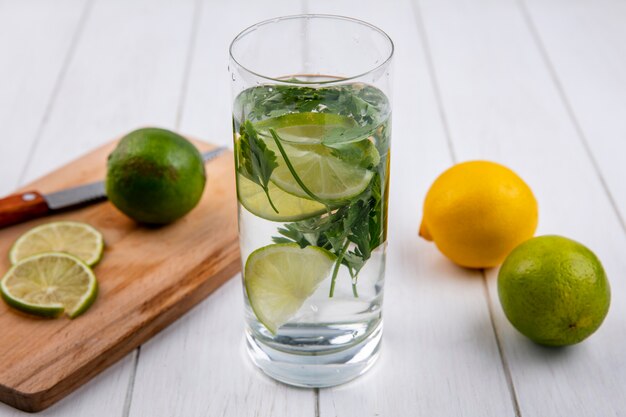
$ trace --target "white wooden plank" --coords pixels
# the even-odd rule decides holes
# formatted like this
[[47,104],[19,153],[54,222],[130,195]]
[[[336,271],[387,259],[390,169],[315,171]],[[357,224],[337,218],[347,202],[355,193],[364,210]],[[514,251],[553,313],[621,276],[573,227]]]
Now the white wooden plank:
[[[253,367],[244,350],[243,329],[243,303],[240,276],[237,276],[182,319],[142,347],[136,378],[130,416],[168,417],[173,415],[190,417],[201,416],[231,416],[235,417],[256,416],[314,416],[316,399],[314,390],[295,389],[271,380]],[[227,69],[229,43],[240,30],[258,21],[276,16],[277,9],[284,14],[295,14],[301,12],[300,3],[287,0],[273,2],[273,7],[250,1],[205,1],[202,6],[202,12],[181,119],[181,130],[210,140],[215,143],[231,146],[232,134],[230,103],[230,76]]]
[[621,214],[623,226],[626,227],[626,188],[623,181],[625,172],[623,163],[626,152],[626,41],[626,3],[618,0],[607,0],[589,1],[585,0],[567,1],[556,0],[548,2],[531,0],[521,4],[528,12],[531,26],[539,37],[538,41],[548,56],[547,62],[559,79],[564,99],[571,109],[573,118],[578,122],[584,138],[611,193]]
[[240,31],[260,21],[283,15],[298,14],[303,12],[301,1],[285,0],[273,0],[269,8],[269,3],[246,0],[229,1],[225,0],[204,1],[201,22],[191,69],[184,107],[181,117],[181,130],[192,135],[209,138],[212,142],[232,147],[231,83],[228,68],[230,43]]
[[45,120],[46,114],[53,99],[55,88],[63,74],[64,65],[71,53],[71,46],[79,28],[80,22],[89,3],[77,0],[63,0],[52,2],[41,0],[31,1],[0,1],[0,127],[2,134],[0,141],[0,195],[10,193],[17,185],[39,130]]
[[136,128],[148,125],[155,125],[167,128],[174,128],[186,60],[186,54],[193,14],[193,0],[135,0],[131,2],[120,0],[96,1],[73,59],[68,68],[65,82],[62,86],[48,122],[26,172],[26,178],[31,179],[44,174],[53,168],[79,156],[93,147]]
[[527,181],[536,194],[540,207],[539,234],[554,233],[577,239],[591,248],[602,259],[612,284],[613,296],[611,310],[604,324],[596,334],[580,345],[563,349],[546,349],[533,344],[515,331],[503,315],[497,296],[495,270],[488,271],[489,291],[495,312],[497,328],[510,369],[522,416],[528,417],[620,415],[626,407],[626,398],[623,391],[626,382],[625,361],[622,353],[626,347],[623,335],[626,328],[626,283],[621,278],[626,272],[626,240],[617,218],[562,102],[555,85],[519,9],[514,8],[514,1],[484,0],[480,1],[420,0],[454,146],[462,160],[481,158],[499,161],[513,168]]
[[310,12],[350,15],[378,25],[389,33],[396,43],[394,107],[388,261],[384,308],[385,332],[380,362],[367,374],[353,382],[336,388],[320,390],[320,416],[362,417],[367,416],[501,416],[514,414],[513,408],[489,316],[484,286],[479,273],[457,268],[444,259],[433,246],[417,236],[423,198],[428,188],[437,175],[452,163],[412,9],[409,2],[394,2],[394,7],[381,7],[377,1],[310,2],[308,6]]
[[[128,385],[128,377],[133,367],[134,361],[134,355],[129,355],[99,375],[91,382],[80,388],[63,400],[35,415],[43,417],[121,417],[123,414],[125,389]],[[7,405],[0,403],[0,417],[22,417],[33,416],[33,414],[20,411],[12,408]]]
[[243,333],[243,301],[239,275],[223,286],[191,312],[142,347],[130,413],[130,417],[167,417],[174,416],[197,417],[205,416],[260,417],[314,417],[315,398],[313,390],[296,389],[275,382],[254,368],[245,351]]

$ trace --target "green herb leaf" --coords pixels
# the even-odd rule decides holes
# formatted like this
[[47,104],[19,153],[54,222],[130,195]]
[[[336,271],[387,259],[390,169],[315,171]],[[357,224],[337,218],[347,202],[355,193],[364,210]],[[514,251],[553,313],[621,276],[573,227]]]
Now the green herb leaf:
[[[276,157],[279,151],[295,180],[311,199],[327,204],[328,211],[317,217],[284,225],[272,239],[276,243],[295,242],[302,247],[312,245],[324,248],[338,256],[331,279],[330,297],[334,294],[335,282],[341,265],[346,267],[352,278],[353,294],[357,297],[356,284],[359,273],[375,249],[385,241],[387,169],[390,109],[388,100],[381,90],[363,84],[347,84],[328,87],[309,87],[282,85],[261,86],[245,90],[237,99],[238,107],[249,121],[242,126],[241,133],[250,144],[242,146],[243,163],[239,163],[241,173],[254,181],[266,190],[270,175],[276,164]],[[292,113],[305,112],[330,113],[346,117],[354,121],[354,126],[333,129],[325,133],[322,144],[327,147],[332,155],[352,165],[373,170],[375,174],[367,189],[359,196],[342,203],[341,207],[332,206],[322,201],[310,191],[282,148],[281,138],[273,130],[269,132],[277,147],[276,155],[265,147],[263,141],[258,139],[252,123]],[[253,142],[261,142],[255,152]],[[253,163],[254,154],[259,161]]]
[[276,156],[272,150],[268,149],[264,142],[260,139],[254,127],[248,119],[241,127],[240,134],[238,156],[238,172],[262,187],[273,210],[277,213],[279,212],[274,205],[269,194],[268,184],[273,171],[278,165],[276,161]]
[[377,89],[369,87],[355,88],[355,85],[343,85],[320,88],[279,85],[270,88],[266,86],[261,86],[245,90],[237,100],[245,106],[244,112],[251,121],[260,121],[270,117],[274,117],[289,113],[313,112],[338,114],[350,117],[360,126],[368,126],[377,125],[380,119],[386,117],[389,111],[389,103],[383,92]]
[[380,162],[380,155],[375,145],[369,140],[363,140],[356,143],[346,143],[336,144],[331,146],[331,154],[336,157],[348,163],[362,168],[371,169],[377,166]]
[[358,126],[360,127],[346,128],[336,128],[332,129],[327,133],[321,143],[330,147],[337,144],[345,144],[363,141],[373,135],[373,132],[371,126]]
[[[384,221],[382,216],[383,206],[380,189],[381,185],[380,175],[376,173],[367,189],[356,199],[334,211],[315,218],[289,224],[278,230],[281,236],[272,238],[275,243],[297,242],[302,248],[311,245],[325,248],[337,256],[337,262],[331,280],[330,298],[334,295],[335,281],[338,274],[339,263],[346,266],[353,278],[353,293],[357,294],[355,286],[358,274],[371,255],[372,251],[384,241],[383,232]],[[353,244],[353,250],[349,249]]]

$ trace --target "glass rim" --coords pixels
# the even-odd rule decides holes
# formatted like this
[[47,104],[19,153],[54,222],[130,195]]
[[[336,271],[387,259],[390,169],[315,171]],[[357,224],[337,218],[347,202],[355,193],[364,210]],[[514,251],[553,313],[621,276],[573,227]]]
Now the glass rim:
[[[395,52],[395,46],[393,41],[387,33],[378,27],[362,20],[346,16],[329,14],[296,14],[267,19],[247,27],[238,33],[231,42],[229,48],[229,55],[231,60],[237,65],[249,73],[263,79],[278,83],[295,85],[310,84],[336,84],[360,78],[372,73],[389,64]],[[359,24],[368,27],[381,35],[389,42],[390,48],[389,54],[381,63],[366,71],[353,75],[332,80],[316,81],[308,81],[298,80],[294,81],[273,77],[259,73],[250,69],[235,58],[233,50],[237,42],[260,27],[288,20],[304,19],[319,18],[341,20]]]

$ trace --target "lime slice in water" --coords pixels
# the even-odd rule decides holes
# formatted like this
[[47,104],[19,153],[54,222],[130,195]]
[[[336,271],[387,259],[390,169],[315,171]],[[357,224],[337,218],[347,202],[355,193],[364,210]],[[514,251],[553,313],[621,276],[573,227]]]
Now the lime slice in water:
[[46,317],[57,317],[65,311],[70,318],[77,317],[89,308],[97,297],[98,287],[95,275],[89,267],[76,257],[62,253],[43,253],[24,259],[12,267],[5,275],[0,282],[0,293],[5,301],[11,306],[24,312]]
[[9,255],[12,264],[16,264],[21,260],[36,254],[47,252],[62,252],[70,254],[80,259],[88,265],[94,265],[100,260],[104,245],[102,234],[91,226],[85,223],[66,221],[61,221],[41,225],[30,230],[18,238],[11,248]]
[[335,260],[335,256],[320,247],[308,246],[303,249],[294,243],[269,245],[258,249],[249,256],[246,263],[244,273],[244,280],[249,302],[259,321],[271,332],[275,334],[278,328],[295,315],[307,298],[313,294],[321,282],[328,277]]
[[[288,158],[297,174],[307,188],[318,198],[328,202],[339,202],[347,200],[361,193],[368,185],[373,175],[367,168],[379,160],[378,153],[372,143],[365,139],[360,142],[369,142],[364,148],[363,143],[346,143],[341,145],[341,149],[334,149],[322,144],[323,139],[331,132],[343,129],[348,132],[357,125],[350,117],[327,113],[304,112],[284,115],[255,123],[255,127],[267,145],[276,155],[279,166],[273,172],[271,180],[284,191],[302,198],[312,198],[297,182],[289,169],[269,130],[274,129],[280,139]],[[364,151],[371,150],[376,153],[365,162],[360,159]]]
[[326,212],[326,207],[321,203],[311,200],[298,197],[288,193],[282,190],[270,182],[268,186],[269,195],[274,205],[277,209],[278,213],[272,208],[264,191],[260,186],[241,175],[237,173],[237,190],[240,203],[249,211],[255,215],[267,220],[279,222],[288,222],[297,221],[316,216]]
[[324,113],[305,112],[301,113],[292,113],[261,121],[255,124],[255,126],[263,137],[271,139],[268,129],[273,128],[283,141],[298,144],[320,144],[325,135],[338,128],[348,128],[357,126],[355,120],[348,117],[330,113]]
[[[287,143],[282,143],[285,152],[295,171],[306,187],[316,196],[322,200],[332,202],[349,200],[364,191],[373,176],[373,172],[363,167],[349,163],[333,155],[333,149],[322,145],[291,145]],[[277,154],[278,165],[271,177],[271,181],[285,191],[299,197],[310,198],[293,177],[273,139],[266,141],[267,147]]]

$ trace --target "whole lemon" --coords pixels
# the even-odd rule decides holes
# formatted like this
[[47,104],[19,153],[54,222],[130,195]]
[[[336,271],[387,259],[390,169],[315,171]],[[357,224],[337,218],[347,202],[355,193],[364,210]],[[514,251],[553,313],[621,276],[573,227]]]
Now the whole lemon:
[[137,222],[148,224],[164,224],[172,222],[186,214],[198,204],[204,189],[206,177],[202,156],[193,144],[183,137],[172,131],[156,128],[142,128],[129,133],[122,139],[109,157],[107,166],[106,189],[107,196],[114,206]]
[[596,331],[608,313],[610,302],[610,287],[603,266],[593,252],[578,242],[559,236],[541,236],[526,241],[513,250],[503,263],[498,276],[498,294],[504,313],[515,328],[535,342],[546,345],[557,346],[571,345],[580,342]]
[[423,219],[420,228],[420,236],[435,243],[441,252],[456,264],[470,268],[487,268],[499,265],[512,249],[522,242],[532,237],[536,229],[538,220],[538,208],[536,199],[527,184],[516,174],[505,166],[490,161],[470,161],[455,165],[440,175],[431,186],[424,201]]

